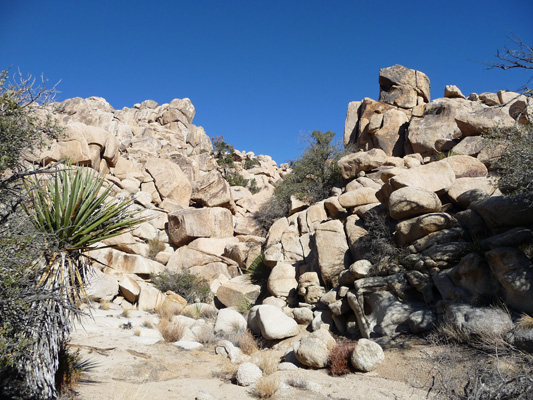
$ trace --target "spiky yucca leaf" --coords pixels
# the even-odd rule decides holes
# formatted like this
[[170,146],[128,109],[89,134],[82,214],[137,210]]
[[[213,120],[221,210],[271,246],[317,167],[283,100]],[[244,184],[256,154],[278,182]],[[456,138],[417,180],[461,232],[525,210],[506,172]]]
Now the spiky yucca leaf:
[[42,271],[39,284],[54,290],[60,290],[72,306],[79,300],[85,300],[84,288],[88,264],[84,252],[90,250],[92,245],[101,241],[121,234],[132,229],[138,224],[148,219],[140,216],[138,212],[130,210],[131,200],[119,201],[111,198],[111,187],[103,188],[104,180],[96,171],[86,168],[67,166],[52,174],[29,178],[25,183],[30,202],[25,208],[36,228],[41,231],[50,234],[55,241],[54,245],[43,254],[44,260],[34,266]]

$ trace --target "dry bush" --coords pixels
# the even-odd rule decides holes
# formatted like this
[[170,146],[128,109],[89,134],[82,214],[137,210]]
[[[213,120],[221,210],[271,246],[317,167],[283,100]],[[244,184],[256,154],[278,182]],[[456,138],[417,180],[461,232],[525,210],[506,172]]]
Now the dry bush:
[[145,319],[143,322],[142,326],[146,328],[153,329],[154,327],[153,323],[149,319]]
[[138,328],[137,327],[134,331],[134,335],[137,336],[141,336],[141,330]]
[[182,338],[185,330],[185,326],[178,322],[174,322],[167,319],[161,319],[160,324],[159,322],[158,328],[163,338],[167,342],[176,342]]
[[240,348],[245,354],[250,355],[258,351],[260,349],[259,348],[256,341],[254,336],[253,335],[250,331],[251,330],[247,330],[240,336],[238,344]]
[[300,374],[296,373],[292,373],[294,374],[290,374],[285,380],[285,383],[290,386],[299,389],[303,390],[307,390],[308,389],[309,381],[305,377]]
[[355,347],[354,343],[349,341],[343,340],[344,341],[339,341],[330,353],[329,368],[330,375],[337,376],[345,375],[351,372],[350,365],[350,357]]
[[238,368],[238,364],[232,363],[229,359],[224,357],[219,360],[221,360],[221,364],[217,370],[212,373],[212,376],[226,382],[231,382],[235,383],[236,381],[235,377],[237,373]]
[[524,313],[518,320],[516,326],[517,328],[524,329],[533,329],[533,317],[529,315]]
[[214,342],[216,337],[214,333],[214,331],[213,326],[207,324],[196,330],[194,331],[195,337],[197,342],[204,344],[210,344]]
[[124,309],[122,314],[121,315],[126,318],[129,318],[131,315],[131,310],[129,309]]
[[106,300],[102,300],[100,303],[100,309],[105,310],[106,310],[106,311],[110,309],[110,302]]
[[257,380],[255,389],[255,393],[258,397],[262,399],[266,399],[270,398],[280,389],[281,385],[280,378],[276,375],[271,375],[269,376],[263,377]]
[[280,358],[276,352],[270,351],[263,351],[259,353],[258,367],[262,370],[264,376],[270,375],[277,371],[280,363]]
[[161,317],[159,318],[164,319],[171,320],[174,315],[179,315],[183,307],[182,305],[173,301],[165,300],[163,303],[156,307],[156,313]]

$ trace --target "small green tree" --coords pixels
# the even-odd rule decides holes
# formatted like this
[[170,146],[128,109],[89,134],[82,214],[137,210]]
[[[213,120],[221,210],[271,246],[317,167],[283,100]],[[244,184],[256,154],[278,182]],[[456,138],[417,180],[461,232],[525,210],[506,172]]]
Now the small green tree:
[[300,157],[291,162],[292,171],[276,185],[274,194],[265,207],[253,216],[266,232],[272,223],[277,219],[287,215],[289,211],[292,196],[309,203],[320,201],[328,197],[331,190],[342,178],[337,162],[344,154],[340,144],[332,142],[336,133],[329,131],[323,133],[319,131],[313,131],[310,136],[305,138],[306,148]]

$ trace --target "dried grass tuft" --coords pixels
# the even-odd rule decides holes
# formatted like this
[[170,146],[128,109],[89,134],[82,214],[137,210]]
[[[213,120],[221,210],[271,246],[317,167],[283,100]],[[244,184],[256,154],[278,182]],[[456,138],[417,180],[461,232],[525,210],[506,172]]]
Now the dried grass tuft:
[[330,353],[329,368],[330,375],[337,376],[345,375],[351,372],[350,365],[350,358],[355,346],[353,342],[344,340],[337,343]]
[[259,349],[257,342],[254,337],[250,330],[247,330],[240,336],[238,344],[240,348],[245,354],[250,355],[258,351]]
[[183,307],[182,305],[173,301],[167,300],[166,300],[156,308],[156,313],[162,318],[160,319],[165,319],[170,320],[175,315],[179,315]]
[[263,377],[257,380],[255,389],[255,393],[258,397],[262,399],[266,399],[270,398],[280,389],[281,385],[280,378],[276,375],[271,375],[269,376]]
[[533,317],[527,314],[523,313],[521,317],[518,320],[516,326],[521,329],[533,329]]
[[276,353],[272,351],[264,351],[259,353],[259,359],[258,366],[262,371],[264,376],[270,375],[277,371],[279,366],[280,361],[280,357]]
[[176,342],[182,338],[185,330],[185,326],[180,323],[175,321],[171,321],[167,319],[161,319],[160,324],[159,322],[158,328],[163,338],[167,342]]

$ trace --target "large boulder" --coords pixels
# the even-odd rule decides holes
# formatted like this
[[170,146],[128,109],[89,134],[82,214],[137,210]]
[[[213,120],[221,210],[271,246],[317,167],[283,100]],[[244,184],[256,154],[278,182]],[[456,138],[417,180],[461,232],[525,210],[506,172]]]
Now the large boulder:
[[362,102],[358,101],[353,101],[349,103],[346,117],[345,121],[344,138],[344,145],[346,146],[351,143],[355,143],[357,134],[357,124],[359,116],[358,117],[358,112]]
[[250,312],[249,320],[254,320],[250,325],[256,325],[259,329],[263,337],[268,340],[280,340],[298,335],[299,331],[298,325],[295,320],[287,316],[280,308],[270,305],[261,305],[253,307],[254,313]]
[[370,187],[362,187],[357,189],[347,192],[339,196],[338,200],[340,205],[345,208],[351,208],[363,205],[379,202],[375,195],[377,191],[377,189]]
[[304,365],[315,368],[323,368],[328,364],[330,352],[334,348],[336,343],[335,340],[326,329],[319,329],[314,332],[304,337],[294,345],[294,349],[297,360]]
[[498,248],[487,252],[485,255],[491,270],[494,275],[503,288],[504,296],[506,304],[518,311],[533,314],[533,266],[531,262],[524,252],[517,248]]
[[296,271],[295,267],[289,264],[285,263],[278,263],[272,270],[269,276],[267,284],[268,289],[271,294],[278,297],[287,297],[294,292],[295,292],[298,286],[298,282],[296,280]]
[[383,164],[387,160],[387,155],[382,149],[373,149],[367,152],[363,152],[353,153],[343,157],[337,162],[342,175],[346,179],[355,178],[359,172],[372,170]]
[[197,238],[224,238],[233,236],[233,222],[231,212],[225,208],[215,207],[214,208],[188,209],[176,211],[169,214],[168,231],[171,242],[178,247],[188,243]]
[[403,221],[397,224],[394,236],[397,243],[403,246],[421,238],[427,235],[444,229],[448,229],[457,225],[457,221],[450,215],[446,213],[430,213]]
[[370,340],[362,338],[358,340],[351,355],[350,359],[352,364],[358,371],[369,372],[375,369],[383,362],[385,358],[383,350],[380,345]]
[[149,158],[145,165],[145,168],[155,181],[155,185],[159,193],[163,199],[168,199],[174,201],[183,206],[187,207],[191,198],[192,190],[192,186],[187,177],[182,171],[178,165],[167,160],[155,158]]
[[395,191],[390,195],[388,204],[390,215],[394,219],[399,220],[409,218],[423,214],[440,211],[442,205],[438,196],[433,192],[417,187],[405,187]]
[[475,201],[470,204],[470,208],[480,214],[486,224],[490,228],[495,228],[519,226],[525,226],[533,224],[533,208],[526,203],[516,199],[509,198],[502,196],[491,196],[478,201]]
[[191,196],[191,200],[203,206],[208,207],[227,206],[232,201],[230,187],[228,183],[218,171],[210,171],[210,172],[202,176],[195,182]]
[[338,277],[341,272],[351,264],[351,259],[348,245],[346,239],[342,222],[338,220],[331,220],[323,223],[317,226],[315,233],[315,244],[318,263],[323,280],[335,286],[338,281]]
[[241,307],[246,305],[255,303],[255,302],[259,296],[261,288],[260,285],[253,284],[250,280],[249,275],[241,275],[223,283],[217,290],[216,295],[219,301],[227,307]]
[[487,175],[488,171],[485,165],[480,161],[476,158],[466,155],[456,155],[443,159],[449,163],[453,170],[455,174],[455,179],[470,177],[484,177]]
[[399,110],[392,109],[386,111],[383,115],[381,126],[377,130],[370,132],[373,142],[374,148],[382,149],[387,156],[404,156],[404,146],[405,132],[409,121],[405,113]]
[[380,95],[379,100],[383,102],[403,108],[412,108],[420,104],[429,102],[430,98],[430,83],[429,79],[424,73],[407,68],[400,65],[395,65],[390,67],[381,69],[379,73]]
[[429,191],[436,192],[450,187],[455,180],[455,173],[451,166],[445,160],[441,160],[410,169],[403,170],[388,181],[394,189],[397,189],[408,186],[421,188]]

